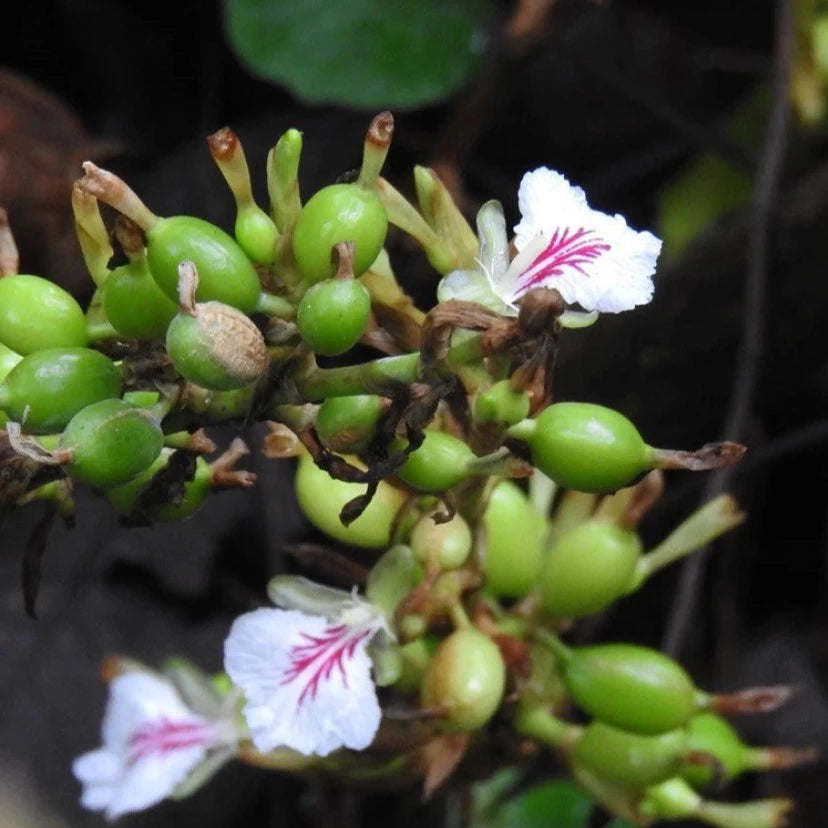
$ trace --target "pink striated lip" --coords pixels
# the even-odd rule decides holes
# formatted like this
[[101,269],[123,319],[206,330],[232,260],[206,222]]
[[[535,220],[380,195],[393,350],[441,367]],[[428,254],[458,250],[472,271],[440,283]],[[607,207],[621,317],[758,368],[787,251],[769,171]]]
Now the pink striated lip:
[[150,756],[162,756],[183,749],[193,747],[212,747],[216,742],[215,730],[209,723],[196,721],[173,721],[165,716],[156,721],[147,722],[132,734],[128,741],[128,753],[127,764],[131,765]]
[[543,282],[548,278],[562,275],[566,268],[571,268],[588,279],[590,274],[585,270],[585,266],[596,260],[612,248],[592,231],[582,227],[575,230],[568,228],[557,228],[546,246],[518,278],[514,292],[515,295],[520,295]]
[[289,653],[291,664],[282,681],[282,685],[288,685],[295,681],[304,683],[297,700],[297,709],[308,699],[314,700],[321,683],[330,680],[337,671],[340,675],[344,686],[348,687],[345,663],[352,658],[359,643],[372,634],[373,630],[369,628],[354,630],[345,624],[327,628],[319,637],[302,632],[302,638],[309,643],[293,646]]

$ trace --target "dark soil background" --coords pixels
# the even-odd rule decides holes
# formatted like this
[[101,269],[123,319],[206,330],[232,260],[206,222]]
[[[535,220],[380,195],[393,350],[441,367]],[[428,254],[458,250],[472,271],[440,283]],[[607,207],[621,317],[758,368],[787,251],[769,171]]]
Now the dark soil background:
[[[261,186],[266,152],[286,127],[304,131],[303,191],[309,193],[359,164],[363,131],[373,113],[304,105],[285,90],[252,78],[240,67],[223,42],[219,6],[206,1],[56,0],[44,3],[6,3],[1,18],[0,80],[0,203],[7,207],[21,248],[23,271],[47,275],[82,294],[88,291],[73,236],[68,190],[87,156],[119,169],[158,214],[192,213],[230,227],[233,203],[207,152],[203,137],[226,123],[237,129]],[[588,2],[556,2],[520,42],[503,34],[515,7],[500,3],[485,64],[471,86],[441,106],[397,114],[397,128],[387,176],[407,189],[412,163],[437,163],[461,179],[470,214],[486,199],[500,197],[511,219],[516,217],[516,188],[523,171],[544,164],[561,170],[586,189],[593,206],[626,214],[634,227],[652,227],[658,190],[696,153],[722,148],[720,124],[756,85],[771,82],[775,6],[769,2]],[[293,501],[289,463],[250,458],[261,480],[254,492],[220,495],[193,521],[180,526],[126,530],[91,496],[81,497],[76,529],[54,528],[45,555],[37,621],[25,617],[20,586],[21,554],[41,512],[35,507],[13,514],[0,533],[0,820],[2,826],[100,826],[104,820],[76,805],[80,790],[69,770],[71,758],[97,745],[105,692],[97,671],[102,656],[118,651],[155,664],[168,654],[183,653],[207,669],[220,669],[222,642],[234,616],[264,602],[266,578],[288,566],[284,545],[312,537]],[[796,700],[777,714],[743,722],[745,734],[760,742],[828,746],[826,595],[828,325],[828,172],[825,135],[793,123],[769,236],[768,292],[756,386],[741,435],[751,452],[730,485],[750,514],[750,521],[722,543],[708,563],[681,647],[681,656],[703,687],[722,689],[787,682],[802,688]],[[557,385],[559,398],[605,402],[631,415],[651,444],[693,448],[720,437],[733,388],[744,307],[747,253],[757,225],[747,210],[726,218],[701,237],[682,259],[660,269],[653,305],[565,336]],[[452,789],[423,806],[417,790],[367,792],[231,766],[194,798],[123,819],[127,826],[355,826],[394,823],[398,826],[458,825],[459,802]],[[584,637],[631,638],[657,646],[675,619],[676,571],[659,576],[638,596],[580,631]],[[749,780],[736,787],[738,797],[790,794],[799,801],[795,825],[828,826],[825,764],[792,773]],[[665,499],[644,525],[645,537],[655,540],[700,501],[703,476],[672,475]],[[432,284],[421,259],[397,238],[394,251],[415,293],[427,298]],[[759,149],[743,162],[758,170]]]

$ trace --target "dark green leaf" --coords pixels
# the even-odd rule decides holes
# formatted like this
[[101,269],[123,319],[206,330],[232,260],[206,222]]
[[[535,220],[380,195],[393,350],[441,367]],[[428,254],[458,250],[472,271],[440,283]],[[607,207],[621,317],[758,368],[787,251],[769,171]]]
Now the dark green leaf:
[[524,791],[502,804],[495,813],[491,821],[492,828],[586,828],[593,803],[591,799],[574,784],[564,781],[555,781],[538,785]]
[[299,96],[314,102],[326,101],[367,108],[416,106],[438,101],[455,91],[476,70],[485,42],[492,0],[350,0],[226,0],[225,23],[228,40],[240,59],[256,74],[286,85]]

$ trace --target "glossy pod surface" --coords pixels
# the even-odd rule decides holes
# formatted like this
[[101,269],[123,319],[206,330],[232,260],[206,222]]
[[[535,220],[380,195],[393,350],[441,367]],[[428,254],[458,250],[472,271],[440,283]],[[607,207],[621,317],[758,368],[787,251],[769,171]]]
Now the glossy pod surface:
[[[411,453],[397,473],[400,478],[409,485],[422,491],[433,492],[445,491],[457,485],[468,477],[467,464],[476,457],[471,449],[464,442],[449,434],[431,429],[426,429],[424,441],[421,446]],[[405,443],[398,443],[397,448],[403,448]]]
[[[299,459],[295,482],[295,490],[300,507],[305,515],[316,527],[329,536],[343,543],[366,548],[383,549],[390,545],[392,530],[397,514],[407,500],[407,494],[384,481],[380,482],[376,494],[361,516],[346,527],[339,519],[339,513],[346,502],[365,493],[365,485],[336,480],[317,466],[309,454],[301,454]],[[353,463],[353,458],[347,458]]]
[[164,438],[160,426],[150,411],[117,399],[109,399],[89,405],[75,415],[64,430],[60,447],[72,449],[72,458],[66,466],[67,473],[72,477],[91,486],[112,486],[127,482],[151,466],[161,452]]
[[641,788],[656,784],[676,774],[687,751],[687,733],[681,728],[653,736],[630,733],[600,722],[592,722],[585,729],[573,752],[574,761],[605,779],[625,785]]
[[112,325],[122,336],[139,339],[163,339],[169,324],[177,313],[177,306],[157,285],[144,262],[138,261],[127,264],[113,270],[105,282],[103,290],[103,304],[106,315]]
[[379,199],[374,193],[355,184],[334,184],[319,191],[304,205],[298,217],[293,237],[293,250],[298,267],[304,278],[310,282],[317,282],[335,275],[335,267],[331,258],[332,247],[340,242],[353,241],[355,246],[354,275],[359,276],[369,268],[378,255],[385,241],[388,223],[386,212]]
[[699,708],[699,694],[690,678],[680,665],[658,651],[630,644],[604,644],[574,649],[571,657],[564,665],[564,677],[567,688],[576,704],[595,718],[619,728],[643,734],[654,735],[681,727]]
[[543,554],[544,520],[537,514],[520,488],[510,481],[501,481],[492,492],[483,517],[486,534],[486,541],[484,567],[487,588],[497,596],[522,597],[536,584]]
[[562,402],[549,406],[536,419],[536,426],[528,441],[534,463],[548,476],[565,487],[585,492],[607,492],[614,491],[626,485],[647,468],[649,450],[632,422],[614,410],[590,403]]
[[0,408],[6,412],[11,420],[22,423],[29,433],[50,433],[62,430],[77,412],[94,402],[120,396],[121,387],[121,372],[105,355],[90,349],[77,347],[45,349],[26,356],[11,370],[0,387]]
[[302,297],[297,312],[297,323],[300,334],[305,341],[316,353],[327,356],[335,356],[346,352],[356,344],[367,328],[371,312],[370,294],[360,282],[350,278],[342,279],[325,279],[311,286]]
[[498,708],[504,691],[506,671],[504,661],[496,644],[486,635],[475,629],[468,628],[457,630],[441,642],[425,671],[421,688],[421,703],[424,708],[440,712],[450,729],[465,730],[475,730],[487,722]]
[[716,780],[725,781],[736,777],[746,769],[745,759],[746,747],[735,729],[719,715],[712,713],[702,713],[691,718],[687,725],[689,749],[711,756],[711,764],[687,763],[682,766],[680,774],[693,788],[700,789],[711,786]]
[[641,544],[636,533],[605,522],[588,519],[560,536],[545,554],[539,580],[541,601],[547,611],[562,617],[578,617],[599,611],[624,593],[630,582],[641,552]]
[[330,397],[323,402],[317,413],[315,425],[320,441],[331,450],[339,452],[356,452],[365,448],[374,435],[377,424],[384,410],[382,398],[375,395],[355,395],[340,397]]
[[76,300],[64,289],[44,278],[32,275],[19,274],[0,277],[0,342],[23,356],[45,348],[83,346],[87,344],[86,324],[83,312]]
[[198,218],[185,215],[160,219],[147,234],[147,249],[148,263],[154,279],[168,298],[176,303],[178,299],[179,264],[186,259],[194,263],[199,275],[196,297],[199,301],[216,300],[232,306],[248,314],[255,310],[261,291],[259,279],[254,266],[234,239],[218,227]]

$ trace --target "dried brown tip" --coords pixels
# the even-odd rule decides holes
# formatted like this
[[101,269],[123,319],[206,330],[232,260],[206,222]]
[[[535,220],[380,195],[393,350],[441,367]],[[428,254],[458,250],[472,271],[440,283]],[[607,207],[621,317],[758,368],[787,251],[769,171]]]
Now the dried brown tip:
[[186,450],[201,454],[209,454],[214,453],[217,449],[215,442],[207,436],[203,428],[199,428],[196,432],[192,433],[186,441],[185,445],[181,446]]
[[719,469],[735,464],[742,458],[747,449],[744,445],[728,441],[707,444],[695,452],[691,452],[675,450],[653,449],[653,465],[658,468],[667,469],[681,469],[693,471],[703,471]]
[[366,141],[380,148],[386,148],[391,142],[393,136],[394,126],[394,118],[391,112],[387,111],[383,111],[373,118],[366,135]]
[[296,433],[282,423],[271,421],[265,421],[269,432],[264,438],[261,451],[267,459],[281,459],[295,457],[301,454],[305,449]]
[[779,685],[777,686],[759,687],[751,688],[731,694],[717,694],[711,697],[710,709],[723,715],[738,714],[752,714],[772,712],[785,704],[798,692],[797,688],[787,685]]
[[184,313],[191,316],[196,316],[196,305],[195,296],[199,281],[198,273],[195,265],[192,261],[186,260],[180,263],[178,267],[178,273],[179,277],[178,286],[179,309]]
[[250,453],[247,444],[240,438],[236,437],[218,459],[210,464],[212,484],[214,488],[251,488],[255,483],[258,477],[255,473],[244,470],[237,470],[233,467],[242,458]]
[[114,229],[114,234],[125,254],[130,258],[132,258],[140,254],[144,248],[144,237],[141,229],[135,222],[123,215],[119,214],[116,218]]
[[217,161],[225,161],[231,159],[237,150],[239,143],[238,135],[228,127],[224,127],[207,137],[207,141],[210,152],[213,158]]
[[761,768],[765,770],[784,770],[815,762],[819,759],[820,753],[818,747],[812,746],[802,748],[780,747],[775,746],[758,749],[762,756]]
[[0,207],[0,277],[8,275],[13,275],[19,273],[19,254],[11,229],[8,218],[8,213],[4,208]]
[[332,249],[332,258],[335,262],[337,267],[337,271],[334,278],[341,279],[348,279],[354,277],[354,270],[353,266],[355,246],[353,241],[344,241],[336,244]]
[[557,290],[545,288],[534,288],[526,293],[520,303],[518,318],[518,324],[522,332],[529,338],[534,338],[552,329],[557,319],[565,311],[565,304],[561,295]]

